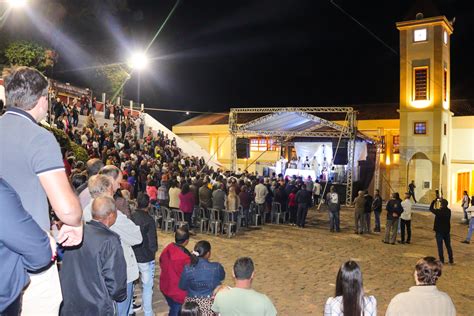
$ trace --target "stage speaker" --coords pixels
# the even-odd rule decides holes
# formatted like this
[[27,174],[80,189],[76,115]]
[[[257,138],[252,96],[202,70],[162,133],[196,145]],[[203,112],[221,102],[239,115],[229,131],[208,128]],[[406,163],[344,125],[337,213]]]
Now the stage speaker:
[[249,158],[250,156],[250,143],[249,139],[245,138],[237,138],[236,143],[237,158],[240,159],[245,158]]
[[[344,165],[348,164],[348,157],[347,140],[342,139],[339,145],[339,148],[337,150],[337,141],[333,141],[332,148],[333,146],[333,154],[335,154],[334,160],[334,164],[337,165]],[[336,154],[336,148],[337,152]]]

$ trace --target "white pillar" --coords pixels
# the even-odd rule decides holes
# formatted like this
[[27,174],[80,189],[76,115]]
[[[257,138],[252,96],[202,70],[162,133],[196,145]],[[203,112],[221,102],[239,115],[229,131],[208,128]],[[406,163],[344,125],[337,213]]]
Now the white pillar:
[[106,100],[106,93],[102,93],[102,102],[105,106]]
[[144,109],[144,103],[142,103],[141,106],[141,110],[143,113]]
[[117,105],[120,106],[121,104],[121,98],[119,97],[117,97]]
[[130,111],[134,110],[133,109],[133,100],[130,100],[129,105],[130,103]]

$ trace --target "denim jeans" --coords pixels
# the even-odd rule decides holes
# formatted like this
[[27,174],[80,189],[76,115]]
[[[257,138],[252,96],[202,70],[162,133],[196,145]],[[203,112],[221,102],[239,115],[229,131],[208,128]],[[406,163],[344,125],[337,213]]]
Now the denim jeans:
[[132,303],[133,289],[133,282],[129,282],[131,283],[127,283],[127,297],[124,301],[120,302],[117,302],[118,316],[128,316],[131,308]]
[[179,303],[175,301],[169,297],[165,296],[165,298],[169,306],[169,316],[179,316],[181,307],[182,304]]
[[471,217],[469,224],[469,228],[468,233],[466,240],[469,241],[471,240],[473,232],[474,232],[474,217]]
[[439,258],[444,264],[444,259],[443,240],[447,250],[450,264],[451,263],[453,262],[453,254],[450,241],[450,233],[442,233],[436,232],[436,239],[438,250]]
[[330,230],[332,231],[337,230],[335,231],[340,231],[340,224],[339,211],[328,211],[329,215]]
[[140,278],[142,286],[142,303],[144,314],[146,316],[154,315],[152,307],[152,300],[154,280],[155,268],[155,260],[145,263],[138,263],[138,267],[140,274]]
[[375,226],[374,231],[379,232],[380,232],[381,228],[380,222],[380,218],[381,212],[377,211],[374,211],[375,222]]

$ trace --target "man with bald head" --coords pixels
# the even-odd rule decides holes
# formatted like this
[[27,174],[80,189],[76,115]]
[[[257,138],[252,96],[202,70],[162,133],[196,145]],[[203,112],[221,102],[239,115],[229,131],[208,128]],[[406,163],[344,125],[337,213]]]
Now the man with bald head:
[[63,298],[63,306],[61,310],[61,315],[116,315],[116,303],[127,299],[127,271],[125,259],[118,234],[109,229],[116,221],[117,213],[114,200],[107,196],[99,196],[94,199],[91,211],[93,219],[85,224],[83,242],[79,247],[65,250],[63,261],[63,266],[60,272]]

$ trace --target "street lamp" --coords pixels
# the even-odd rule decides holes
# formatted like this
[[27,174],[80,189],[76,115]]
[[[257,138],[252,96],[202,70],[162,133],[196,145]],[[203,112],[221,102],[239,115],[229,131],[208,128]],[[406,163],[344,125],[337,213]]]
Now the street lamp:
[[128,63],[130,67],[134,70],[142,71],[149,63],[149,59],[148,58],[144,52],[136,52],[131,55],[131,56]]
[[17,9],[15,8],[22,8],[26,6],[27,2],[27,0],[8,0],[8,5],[9,3],[10,7]]

